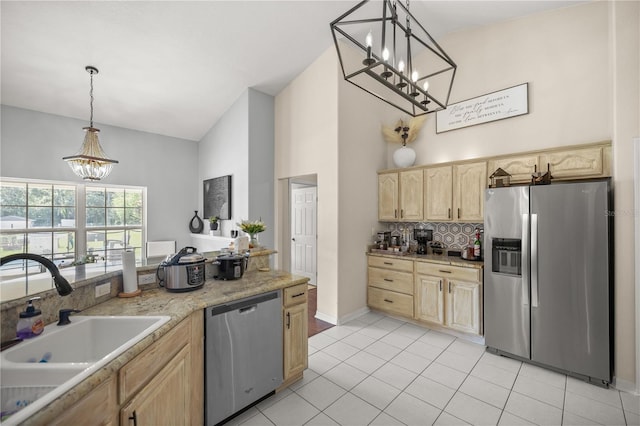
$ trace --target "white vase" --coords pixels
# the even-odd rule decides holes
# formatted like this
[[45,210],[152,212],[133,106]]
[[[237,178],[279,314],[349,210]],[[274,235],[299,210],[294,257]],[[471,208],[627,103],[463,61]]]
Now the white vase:
[[408,167],[413,166],[416,158],[416,152],[411,148],[406,146],[402,146],[393,153],[393,160],[395,164],[398,168],[404,168]]

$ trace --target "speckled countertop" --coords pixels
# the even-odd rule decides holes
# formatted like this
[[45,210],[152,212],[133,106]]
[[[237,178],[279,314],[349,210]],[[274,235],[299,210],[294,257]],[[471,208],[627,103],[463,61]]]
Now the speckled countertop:
[[41,419],[51,418],[65,411],[126,364],[188,316],[194,312],[208,307],[251,296],[300,284],[306,283],[308,278],[294,275],[278,270],[271,270],[267,272],[249,271],[240,280],[224,281],[208,279],[201,289],[183,293],[169,292],[160,288],[143,291],[140,296],[129,298],[112,298],[105,302],[84,310],[81,315],[146,315],[167,315],[172,318],[168,322],[78,385],[65,395],[53,401],[30,419],[28,423],[39,424]]
[[435,263],[472,268],[482,269],[484,265],[483,261],[472,261],[463,259],[457,256],[437,255],[434,254],[422,255],[415,254],[401,255],[389,253],[389,254],[377,252],[368,252],[367,256],[374,256],[414,261]]

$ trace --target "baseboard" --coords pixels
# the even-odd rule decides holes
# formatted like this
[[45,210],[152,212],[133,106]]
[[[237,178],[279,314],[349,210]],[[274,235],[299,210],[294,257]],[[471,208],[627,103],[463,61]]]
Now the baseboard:
[[344,324],[361,316],[371,311],[370,310],[367,306],[346,315],[339,318],[338,321],[338,325],[340,325]]
[[336,317],[325,314],[317,310],[314,316],[314,317],[319,320],[335,325],[337,324],[337,319]]
[[612,385],[618,390],[635,395],[639,395],[638,390],[635,383],[622,379],[620,379],[614,376]]

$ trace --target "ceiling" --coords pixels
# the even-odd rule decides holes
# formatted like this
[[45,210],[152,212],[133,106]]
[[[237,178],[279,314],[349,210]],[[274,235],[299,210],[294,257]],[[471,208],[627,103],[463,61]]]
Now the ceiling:
[[[99,128],[100,123],[197,141],[199,141],[248,86],[274,96],[332,44],[329,23],[355,5],[354,1],[10,1],[1,1],[1,104],[87,120],[89,115],[89,76],[84,69],[87,64],[97,67],[101,71],[94,79],[94,118]],[[410,2],[411,11],[436,39],[445,34],[583,2],[579,1],[414,1]]]

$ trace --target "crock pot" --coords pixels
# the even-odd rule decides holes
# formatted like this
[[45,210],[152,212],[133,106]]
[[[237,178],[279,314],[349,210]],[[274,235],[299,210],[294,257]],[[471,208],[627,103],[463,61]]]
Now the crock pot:
[[225,254],[217,257],[213,265],[217,265],[217,275],[214,276],[215,279],[224,280],[233,280],[241,278],[248,265],[249,254],[244,255],[232,254]]
[[[168,255],[166,259],[158,265],[157,276],[160,286],[165,287],[166,290],[174,292],[181,292],[190,291],[203,287],[205,280],[205,257],[201,254],[196,252],[196,248],[192,247],[185,247],[175,254]],[[161,276],[160,270],[163,271]]]

